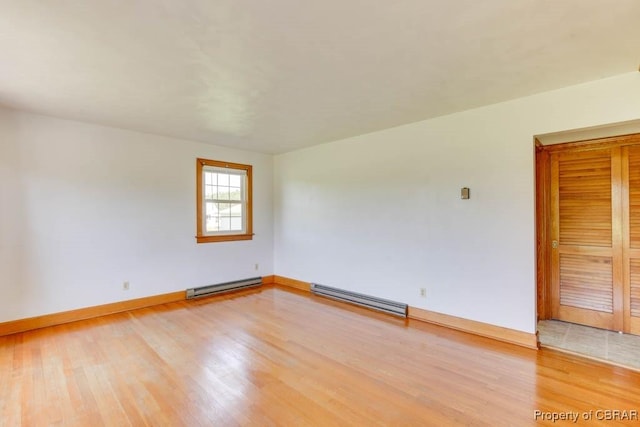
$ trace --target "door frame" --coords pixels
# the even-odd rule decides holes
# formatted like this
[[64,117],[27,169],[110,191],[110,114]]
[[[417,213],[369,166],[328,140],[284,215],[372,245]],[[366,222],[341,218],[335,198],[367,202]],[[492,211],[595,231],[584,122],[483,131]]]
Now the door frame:
[[536,138],[534,139],[535,151],[535,215],[536,219],[535,223],[536,235],[536,285],[537,321],[542,320],[546,320],[551,318],[551,261],[549,248],[550,216],[550,154],[548,149]]

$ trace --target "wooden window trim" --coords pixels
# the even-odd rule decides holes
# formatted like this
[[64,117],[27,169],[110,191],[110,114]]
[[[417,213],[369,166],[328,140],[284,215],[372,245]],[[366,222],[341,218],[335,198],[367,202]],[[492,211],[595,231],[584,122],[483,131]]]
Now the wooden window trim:
[[[206,243],[232,241],[249,240],[253,240],[252,213],[252,197],[253,193],[252,182],[252,166],[243,164],[206,159],[200,158],[196,158],[196,187],[197,193],[196,197],[197,219],[197,230],[196,239],[197,243]],[[203,168],[206,166],[243,170],[246,172],[246,186],[247,190],[246,201],[246,233],[231,234],[205,235],[203,227],[204,188],[203,181]]]

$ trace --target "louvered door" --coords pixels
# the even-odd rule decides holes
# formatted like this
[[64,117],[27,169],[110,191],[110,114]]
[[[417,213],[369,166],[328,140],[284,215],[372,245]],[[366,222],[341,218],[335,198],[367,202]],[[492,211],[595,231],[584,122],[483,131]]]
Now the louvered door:
[[[556,319],[614,330],[622,330],[622,280],[623,274],[621,218],[622,192],[619,183],[621,175],[621,148],[615,147],[588,151],[560,152],[551,154],[551,243],[553,248],[551,255],[552,315]],[[637,265],[640,280],[640,256]]]
[[635,145],[623,148],[623,182],[628,182],[624,211],[624,223],[628,225],[628,232],[625,236],[625,242],[624,259],[625,267],[624,300],[624,331],[640,335],[640,146]]
[[556,146],[549,149],[546,169],[549,180],[545,190],[549,210],[545,220],[546,243],[544,247],[551,266],[549,273],[551,287],[544,292],[551,297],[551,318],[640,335],[640,134],[635,134]]

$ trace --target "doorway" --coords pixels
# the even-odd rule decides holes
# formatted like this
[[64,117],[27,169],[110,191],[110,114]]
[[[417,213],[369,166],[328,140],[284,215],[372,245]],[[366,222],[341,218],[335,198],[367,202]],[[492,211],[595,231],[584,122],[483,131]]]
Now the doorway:
[[538,320],[556,320],[627,333],[640,335],[640,134],[629,135],[545,146],[536,141],[537,292]]

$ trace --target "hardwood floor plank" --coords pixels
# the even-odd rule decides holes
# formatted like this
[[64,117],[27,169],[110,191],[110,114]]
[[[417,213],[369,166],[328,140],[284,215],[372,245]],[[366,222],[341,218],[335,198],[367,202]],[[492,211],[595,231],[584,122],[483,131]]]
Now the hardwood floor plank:
[[[591,410],[640,410],[640,373],[545,349],[537,351],[413,320],[401,319],[293,290],[267,287],[204,299],[176,302],[17,334],[0,337],[0,426],[106,426],[313,425],[485,425],[489,426],[564,425],[548,421],[536,423],[533,411],[566,412],[587,412]],[[606,425],[629,425],[635,422],[608,421]]]

